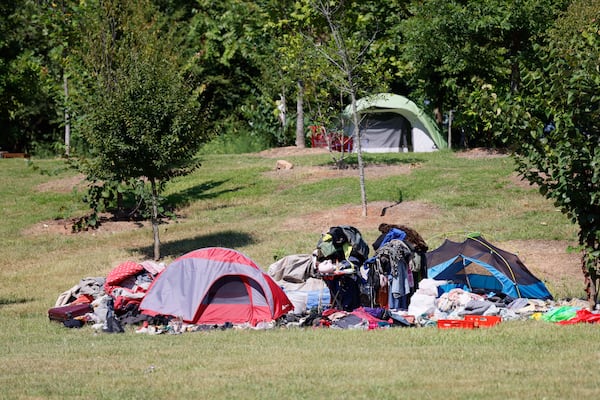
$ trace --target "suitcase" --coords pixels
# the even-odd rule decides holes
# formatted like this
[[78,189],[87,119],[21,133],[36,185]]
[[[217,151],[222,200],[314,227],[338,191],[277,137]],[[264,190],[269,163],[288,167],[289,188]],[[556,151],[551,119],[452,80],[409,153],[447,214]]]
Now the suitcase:
[[67,320],[82,316],[89,312],[93,312],[93,306],[89,303],[81,303],[77,304],[50,308],[48,311],[48,316],[50,320],[54,321],[63,322]]

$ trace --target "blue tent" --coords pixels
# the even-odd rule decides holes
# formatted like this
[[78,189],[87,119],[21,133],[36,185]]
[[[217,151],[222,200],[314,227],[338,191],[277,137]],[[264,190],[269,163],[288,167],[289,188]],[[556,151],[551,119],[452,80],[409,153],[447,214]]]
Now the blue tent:
[[428,278],[439,280],[446,280],[469,287],[472,290],[501,293],[514,298],[553,299],[544,283],[534,276],[517,256],[493,245],[481,236],[468,237],[461,243],[447,240],[438,248],[426,254],[428,267]]

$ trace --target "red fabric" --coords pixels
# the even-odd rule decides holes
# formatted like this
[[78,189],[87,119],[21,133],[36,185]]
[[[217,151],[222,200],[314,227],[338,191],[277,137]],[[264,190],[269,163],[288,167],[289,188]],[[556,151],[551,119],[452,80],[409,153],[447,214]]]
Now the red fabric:
[[362,307],[355,309],[350,313],[359,317],[367,320],[369,324],[369,330],[376,329],[380,327],[379,323],[382,322],[388,322],[389,324],[389,321],[382,320],[375,317],[369,313]]
[[268,305],[262,306],[257,306],[253,304],[210,304],[206,305],[201,305],[198,310],[198,317],[192,322],[195,324],[223,324],[224,314],[228,322],[235,324],[249,323],[254,326],[261,322],[268,322],[273,319]]
[[82,304],[91,303],[94,301],[94,297],[90,295],[86,294],[81,294],[83,295],[79,295],[74,301],[69,304],[71,305],[78,304]]
[[323,317],[327,317],[331,315],[341,311],[342,310],[339,310],[334,308],[330,308],[323,311],[322,314]]
[[577,310],[575,317],[568,320],[560,321],[556,323],[562,325],[567,325],[581,323],[600,323],[600,314],[596,314],[586,309]]
[[122,263],[116,267],[107,275],[104,287],[106,293],[111,294],[113,289],[120,286],[119,284],[129,277],[135,276],[146,269],[142,265],[132,261],[127,261]]
[[257,264],[241,253],[230,249],[217,247],[210,248],[204,248],[190,252],[179,257],[176,261],[189,258],[194,258],[212,260],[238,264],[247,265],[259,270],[261,270]]

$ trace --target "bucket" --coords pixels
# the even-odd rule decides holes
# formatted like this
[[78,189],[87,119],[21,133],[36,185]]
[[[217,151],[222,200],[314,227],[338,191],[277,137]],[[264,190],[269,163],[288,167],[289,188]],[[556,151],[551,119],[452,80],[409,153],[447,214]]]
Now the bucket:
[[292,303],[294,308],[293,313],[297,315],[305,314],[307,307],[308,293],[300,291],[291,291],[286,293],[287,297]]

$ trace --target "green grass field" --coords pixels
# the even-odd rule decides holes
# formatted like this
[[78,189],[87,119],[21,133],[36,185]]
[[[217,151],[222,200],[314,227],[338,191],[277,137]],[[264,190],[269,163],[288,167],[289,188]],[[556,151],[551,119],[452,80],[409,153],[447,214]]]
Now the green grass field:
[[[492,328],[472,330],[439,330],[435,328],[403,328],[375,331],[346,331],[322,329],[279,329],[268,331],[226,331],[192,332],[181,335],[138,335],[130,326],[125,334],[96,333],[88,327],[70,330],[47,320],[47,311],[61,294],[85,277],[104,276],[122,261],[148,259],[152,253],[152,228],[124,228],[72,235],[46,230],[45,225],[86,213],[74,172],[65,169],[61,160],[33,160],[34,169],[21,159],[0,160],[1,251],[0,278],[0,399],[147,399],[151,398],[264,399],[401,399],[405,398],[532,399],[597,398],[600,394],[597,368],[600,364],[599,325],[560,326],[535,320],[506,322]],[[223,246],[243,251],[265,269],[278,257],[312,251],[323,229],[314,218],[321,212],[336,212],[361,205],[357,174],[338,178],[324,177],[331,158],[326,154],[285,157],[295,165],[295,175],[274,174],[275,159],[253,155],[205,155],[202,167],[190,176],[177,179],[167,186],[166,199],[177,208],[178,220],[161,226],[161,252],[166,263],[189,251],[208,246]],[[401,221],[415,227],[434,249],[449,232],[479,231],[498,241],[562,241],[576,245],[576,228],[534,189],[513,184],[513,164],[510,158],[461,158],[447,151],[430,154],[367,155],[366,162],[394,166],[419,165],[407,174],[385,175],[367,180],[368,202],[397,202],[400,192],[403,201],[426,204],[436,211],[432,218]],[[583,287],[578,280],[548,282],[555,297],[583,297]],[[375,225],[365,223],[362,233],[370,244],[377,236]]]

